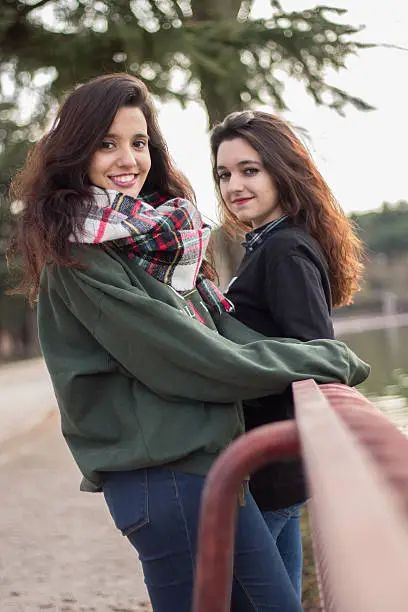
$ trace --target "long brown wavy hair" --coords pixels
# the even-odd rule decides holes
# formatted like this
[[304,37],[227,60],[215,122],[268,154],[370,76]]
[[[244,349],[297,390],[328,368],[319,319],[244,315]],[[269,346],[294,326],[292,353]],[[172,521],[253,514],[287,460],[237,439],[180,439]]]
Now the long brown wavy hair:
[[279,196],[278,201],[284,213],[297,225],[302,227],[317,240],[328,262],[332,294],[333,306],[341,306],[351,303],[354,293],[358,291],[363,268],[363,246],[351,222],[346,216],[323,178],[317,169],[308,151],[286,122],[274,115],[258,111],[243,111],[230,114],[219,124],[214,127],[211,136],[211,143],[214,180],[217,186],[220,218],[223,227],[229,235],[241,235],[253,228],[242,222],[229,210],[222,199],[216,167],[216,160],[219,147],[223,141],[241,138],[248,142],[259,154],[264,166],[276,184]]
[[[23,208],[17,222],[17,228],[8,252],[9,260],[21,256],[23,267],[23,278],[20,284],[13,292],[26,294],[32,303],[37,298],[41,269],[49,263],[70,267],[80,266],[80,262],[72,256],[69,235],[76,230],[80,230],[85,216],[78,214],[79,208],[91,200],[91,186],[87,173],[91,158],[105,136],[118,110],[125,106],[139,107],[147,122],[151,167],[143,187],[143,191],[157,191],[166,197],[183,197],[195,202],[194,191],[185,176],[175,168],[158,124],[156,112],[150,95],[144,83],[135,77],[124,73],[114,73],[100,76],[76,88],[63,103],[50,130],[29,152],[25,165],[12,182],[10,193],[12,198],[20,202]],[[205,260],[201,270],[208,278],[214,278],[213,266]]]

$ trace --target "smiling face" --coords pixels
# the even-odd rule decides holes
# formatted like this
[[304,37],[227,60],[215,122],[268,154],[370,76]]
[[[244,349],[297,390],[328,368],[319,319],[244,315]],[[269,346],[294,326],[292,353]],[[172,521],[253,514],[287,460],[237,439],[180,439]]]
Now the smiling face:
[[259,154],[245,139],[235,138],[230,140],[226,140],[221,143],[218,149],[216,161],[216,167],[221,195],[226,206],[241,222],[249,224],[254,228],[260,227],[265,224],[280,217],[284,214],[278,202],[279,195],[275,182],[266,169]]
[[91,183],[99,187],[118,191],[135,198],[139,195],[151,166],[151,161],[148,143],[147,125],[143,113],[138,107],[120,107],[108,131],[99,147],[92,156],[88,170],[88,176]]

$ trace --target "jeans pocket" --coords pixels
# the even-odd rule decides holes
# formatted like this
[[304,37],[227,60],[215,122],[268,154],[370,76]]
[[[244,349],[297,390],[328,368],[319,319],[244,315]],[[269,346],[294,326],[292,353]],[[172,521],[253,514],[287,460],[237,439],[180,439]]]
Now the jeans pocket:
[[103,492],[108,508],[117,528],[126,536],[138,530],[149,523],[148,484],[148,473],[147,469],[141,469],[139,470],[107,473],[103,487]]

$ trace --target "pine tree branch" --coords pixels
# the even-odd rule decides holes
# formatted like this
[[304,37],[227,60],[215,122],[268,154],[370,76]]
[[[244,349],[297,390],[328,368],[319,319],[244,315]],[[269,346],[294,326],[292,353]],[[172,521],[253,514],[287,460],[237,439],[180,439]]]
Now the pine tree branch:
[[389,43],[380,43],[372,46],[387,48],[404,51],[408,51],[408,48],[403,46],[393,44]]
[[[51,100],[57,99],[64,90],[97,74],[122,69],[144,76],[151,91],[163,99],[176,98],[182,103],[194,97],[203,99],[213,122],[229,112],[257,102],[271,100],[280,108],[286,107],[284,83],[277,78],[277,68],[303,83],[305,88],[318,104],[324,104],[340,111],[348,102],[361,109],[370,108],[363,101],[329,85],[326,81],[326,67],[338,70],[344,66],[346,57],[373,46],[353,39],[362,28],[331,21],[330,16],[343,14],[344,10],[321,6],[309,10],[285,13],[277,0],[271,0],[271,18],[261,20],[248,19],[253,0],[191,0],[192,17],[181,8],[183,4],[174,0],[147,0],[151,9],[146,14],[154,17],[158,25],[154,32],[147,29],[141,9],[146,9],[146,0],[101,0],[107,12],[97,10],[93,2],[80,3],[73,10],[61,0],[54,0],[55,6],[60,9],[61,19],[73,27],[63,33],[52,32],[45,23],[34,22],[27,17],[13,26],[16,8],[21,2],[9,2],[0,44],[0,68],[11,60],[15,63],[17,79],[24,72],[32,75],[38,69],[54,66],[58,74],[48,94]],[[106,32],[95,31],[90,24],[100,13],[106,16],[108,27]],[[174,66],[186,71],[177,90],[172,81]],[[127,59],[119,64],[112,59],[125,52]],[[31,10],[51,0],[39,0],[36,5],[23,5]],[[201,84],[201,94],[197,94],[197,84]],[[177,18],[183,25],[173,25]],[[324,97],[330,94],[329,102]]]
[[183,22],[185,18],[185,15],[177,0],[174,0],[173,5],[178,18],[181,22]]

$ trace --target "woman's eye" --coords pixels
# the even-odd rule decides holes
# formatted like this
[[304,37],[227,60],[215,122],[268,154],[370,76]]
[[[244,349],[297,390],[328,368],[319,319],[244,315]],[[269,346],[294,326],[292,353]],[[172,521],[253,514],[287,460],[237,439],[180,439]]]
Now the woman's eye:
[[138,140],[134,142],[133,146],[138,149],[143,149],[146,145],[147,144],[146,141],[140,140]]
[[112,142],[107,141],[103,141],[101,145],[101,148],[104,149],[110,149],[114,146]]
[[249,176],[252,176],[258,173],[259,171],[259,169],[257,168],[246,168],[245,170],[245,174]]
[[229,178],[230,174],[226,172],[225,172],[218,175],[218,180],[221,181],[227,180]]

